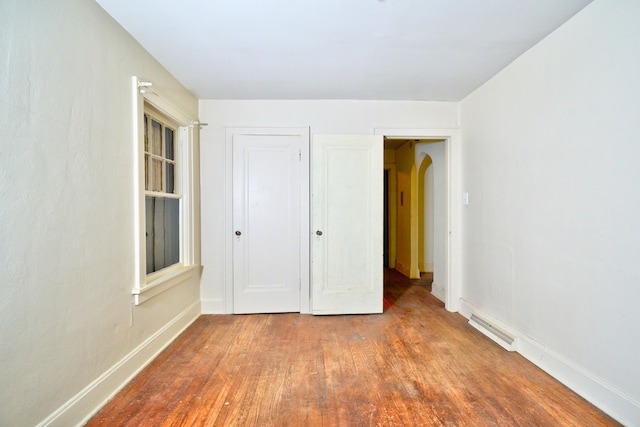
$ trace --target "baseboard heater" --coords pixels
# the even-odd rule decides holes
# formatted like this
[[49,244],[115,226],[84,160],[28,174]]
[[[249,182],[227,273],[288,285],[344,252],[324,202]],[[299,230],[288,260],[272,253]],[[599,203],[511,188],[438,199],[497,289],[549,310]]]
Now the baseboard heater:
[[489,322],[473,313],[469,320],[469,324],[478,330],[504,348],[510,351],[514,351],[513,344],[516,338],[507,332],[495,326]]

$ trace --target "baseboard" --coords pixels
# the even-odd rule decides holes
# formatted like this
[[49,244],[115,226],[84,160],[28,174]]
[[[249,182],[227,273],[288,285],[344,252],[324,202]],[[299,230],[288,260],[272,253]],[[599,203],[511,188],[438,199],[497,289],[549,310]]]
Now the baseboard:
[[431,294],[435,296],[437,298],[444,303],[446,298],[445,293],[445,287],[440,284],[433,282],[431,286]]
[[395,269],[402,274],[408,278],[410,277],[410,268],[406,266],[400,262],[396,261]]
[[466,300],[462,299],[460,299],[459,309],[459,313],[465,317],[465,318],[470,319],[471,315],[474,311],[476,307],[471,306]]
[[623,392],[611,386],[604,380],[582,369],[571,361],[566,359],[541,345],[528,337],[519,335],[517,346],[517,352],[546,372],[625,426],[640,426],[640,402]]
[[225,314],[225,306],[223,298],[205,298],[201,300],[202,310],[202,314]]
[[[507,330],[515,336],[514,349],[521,355],[607,414],[626,426],[640,426],[640,403],[622,391],[611,386],[604,380],[581,368],[572,362],[525,335],[499,322],[495,322],[501,327]],[[469,319],[471,315],[478,312],[472,305],[465,301],[461,300],[459,313]]]
[[105,372],[41,422],[37,426],[57,427],[82,426],[119,391],[192,323],[198,318],[201,312],[199,299],[192,304],[157,332],[142,343],[121,360]]
[[504,348],[509,351],[515,351],[517,344],[516,336],[505,328],[499,325],[495,322],[480,315],[474,313],[469,320],[469,324]]

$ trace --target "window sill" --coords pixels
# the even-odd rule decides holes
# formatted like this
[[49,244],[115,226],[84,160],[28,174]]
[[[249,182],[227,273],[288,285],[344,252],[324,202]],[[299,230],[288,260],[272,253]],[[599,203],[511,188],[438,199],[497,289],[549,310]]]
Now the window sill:
[[201,266],[197,265],[178,268],[172,269],[148,282],[142,287],[132,290],[132,294],[134,298],[134,304],[137,306],[163,292],[171,288],[184,282],[192,277],[200,270]]

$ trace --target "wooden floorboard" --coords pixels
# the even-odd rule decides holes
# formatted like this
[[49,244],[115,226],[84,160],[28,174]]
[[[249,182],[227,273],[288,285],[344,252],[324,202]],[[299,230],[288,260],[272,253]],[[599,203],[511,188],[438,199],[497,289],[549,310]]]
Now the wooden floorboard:
[[410,281],[391,269],[385,272],[385,313],[378,315],[319,316],[295,314],[203,315],[89,421],[88,426],[611,426],[619,424],[516,353],[508,352],[471,327],[461,315],[447,312],[441,302],[431,295],[428,279]]

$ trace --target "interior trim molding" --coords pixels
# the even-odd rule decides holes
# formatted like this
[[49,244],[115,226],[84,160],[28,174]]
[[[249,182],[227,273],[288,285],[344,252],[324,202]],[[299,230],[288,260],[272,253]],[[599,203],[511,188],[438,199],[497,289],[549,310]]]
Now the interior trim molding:
[[432,289],[431,294],[433,295],[437,298],[444,303],[446,295],[446,291],[444,286],[433,281],[432,285]]
[[201,315],[200,299],[190,305],[172,320],[97,378],[37,425],[37,427],[63,427],[83,425],[94,415],[137,374],[145,367],[179,335]]
[[410,277],[410,269],[401,262],[397,260],[396,259],[395,268],[395,269],[408,278]]
[[[513,329],[507,325],[500,323],[500,327],[505,327],[515,337],[514,350],[538,367],[591,403],[624,425],[634,425],[635,420],[640,420],[640,402],[607,383],[601,378],[587,371],[568,359],[522,333]],[[460,313],[469,320],[472,313],[478,313],[477,309],[466,301],[461,299],[460,306]]]
[[447,168],[447,196],[448,200],[447,211],[447,217],[448,237],[446,241],[446,267],[443,282],[445,286],[444,295],[445,308],[449,311],[456,312],[460,310],[461,287],[461,271],[462,247],[461,236],[462,232],[461,217],[461,174],[461,145],[460,128],[456,127],[404,128],[373,128],[374,134],[391,138],[430,139],[437,138],[445,141],[445,156]]
[[159,294],[173,287],[181,284],[191,278],[196,271],[200,275],[203,267],[199,265],[195,265],[193,266],[179,267],[171,270],[165,274],[160,276],[143,287],[133,289],[132,294],[134,298],[134,305],[139,305]]

